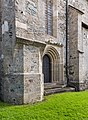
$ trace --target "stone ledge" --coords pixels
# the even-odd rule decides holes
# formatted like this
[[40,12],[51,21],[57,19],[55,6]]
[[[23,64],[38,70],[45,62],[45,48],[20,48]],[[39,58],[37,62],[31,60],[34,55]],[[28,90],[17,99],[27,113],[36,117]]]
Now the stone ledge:
[[83,21],[82,23],[82,27],[86,28],[87,30],[88,28],[88,24],[85,24]]
[[84,14],[85,13],[81,10],[77,8],[72,5],[69,4],[69,8],[70,7],[74,9],[80,13],[80,14]]
[[41,41],[29,39],[27,38],[17,36],[16,39],[17,37],[17,42],[25,44],[37,45],[36,44],[46,45],[46,43]]
[[39,45],[46,46],[47,44],[50,45],[48,44],[53,45],[60,47],[63,47],[63,44],[57,42],[53,42],[49,40],[45,41],[46,42],[42,41],[29,39],[22,37],[17,36],[16,39],[17,37],[17,42],[20,43],[25,44],[29,44],[37,46],[41,46]]
[[77,51],[82,54],[85,52],[83,51],[78,49]]

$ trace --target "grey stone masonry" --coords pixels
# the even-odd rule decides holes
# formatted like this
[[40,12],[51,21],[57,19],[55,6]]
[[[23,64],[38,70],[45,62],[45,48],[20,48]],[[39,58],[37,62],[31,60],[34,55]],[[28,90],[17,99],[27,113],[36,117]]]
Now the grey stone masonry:
[[[0,100],[10,103],[15,104],[21,104],[32,103],[43,100],[44,92],[44,86],[45,76],[44,69],[46,70],[50,79],[51,84],[56,84],[65,86],[67,85],[67,81],[65,68],[67,67],[69,72],[68,79],[69,77],[69,85],[76,88],[76,90],[83,90],[88,88],[88,0],[68,0],[68,26],[66,27],[66,4],[67,0],[0,0]],[[68,29],[68,66],[66,66],[66,28]],[[48,58],[48,68],[44,66],[44,58],[46,55]],[[50,29],[53,35],[47,34],[47,29]],[[52,27],[49,28],[50,24],[49,21],[53,21],[52,22]],[[52,10],[52,14],[48,11]]]
[[71,1],[69,4],[69,23],[68,21],[69,25],[68,24],[69,28],[69,83],[70,85],[75,87],[77,91],[78,90],[84,90],[88,88],[88,66],[87,68],[88,58],[87,54],[88,52],[87,44],[88,36],[87,38],[88,34],[88,11],[87,13],[88,9],[88,2],[87,0],[83,0],[81,1],[77,1],[72,3]]
[[[6,0],[8,1],[2,0],[4,1],[0,0],[0,4],[1,2],[0,7],[1,5],[0,10],[0,26],[1,24],[0,30],[1,28],[0,32],[1,30],[0,39],[1,37],[0,44],[0,50],[1,48],[0,55],[0,62],[1,60],[0,67],[1,65],[0,73],[0,77],[1,85],[0,83],[1,88],[0,91],[1,95],[0,96],[2,100],[10,102],[14,101],[15,103],[15,97],[18,98],[16,97],[18,96],[14,95],[13,99],[10,93],[10,92],[15,90],[10,89],[12,84],[13,85],[15,84],[12,81],[11,77],[13,77],[12,62],[13,64],[13,51],[15,47],[16,36],[15,35],[15,8],[14,10],[15,6],[15,2],[12,0]],[[14,91],[12,94],[13,96]],[[16,84],[16,81],[15,82]]]
[[[58,35],[58,17],[57,13],[58,9],[58,2],[53,0],[53,23],[55,26],[53,25],[53,36],[48,35],[45,31],[45,24],[46,26],[45,19],[45,9],[46,1],[44,0],[45,1],[38,0],[40,1],[32,0],[10,0],[4,1],[0,0],[1,4],[0,9],[0,17],[1,15],[0,22],[0,26],[1,24],[0,31],[0,36],[1,40],[0,45],[0,69],[0,96],[3,101],[8,102],[14,104],[20,104],[33,102],[40,101],[43,99],[44,89],[44,75],[42,70],[43,66],[42,64],[43,62],[43,57],[45,54],[49,54],[49,55],[52,59],[52,66],[53,64],[52,71],[52,82],[57,82],[62,83],[64,82],[63,61],[63,44],[59,42]],[[51,54],[49,51],[52,50]],[[57,68],[56,66],[55,68],[56,64],[57,62]]]
[[69,79],[71,83],[77,84],[77,88],[78,87],[79,81],[79,59],[78,50],[77,52],[78,48],[78,14],[79,14],[76,9],[72,8],[74,7],[69,6]]

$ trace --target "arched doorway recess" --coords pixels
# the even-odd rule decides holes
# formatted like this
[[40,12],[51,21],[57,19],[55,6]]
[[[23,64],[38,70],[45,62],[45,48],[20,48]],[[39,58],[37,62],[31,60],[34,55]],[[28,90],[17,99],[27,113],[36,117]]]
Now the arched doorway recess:
[[60,57],[58,51],[53,47],[49,47],[44,51],[43,60],[43,67],[44,81],[46,83],[59,83],[60,79]]

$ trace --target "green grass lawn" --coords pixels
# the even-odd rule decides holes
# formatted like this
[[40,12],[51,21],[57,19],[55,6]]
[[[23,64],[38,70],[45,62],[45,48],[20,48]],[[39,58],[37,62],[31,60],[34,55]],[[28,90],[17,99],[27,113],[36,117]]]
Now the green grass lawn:
[[45,101],[32,105],[28,105],[14,106],[10,105],[0,102],[0,120],[88,120],[88,91],[83,91],[85,92],[79,92],[65,93],[61,94],[51,95],[47,97],[45,97]]

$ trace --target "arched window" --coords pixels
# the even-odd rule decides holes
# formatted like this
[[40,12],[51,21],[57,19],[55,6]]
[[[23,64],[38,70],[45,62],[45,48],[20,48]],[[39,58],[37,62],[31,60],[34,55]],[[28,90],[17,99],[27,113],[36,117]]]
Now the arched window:
[[46,24],[45,22],[46,25],[45,26],[47,35],[48,34],[49,35],[53,35],[53,4],[52,0],[46,0],[45,11],[45,20]]

